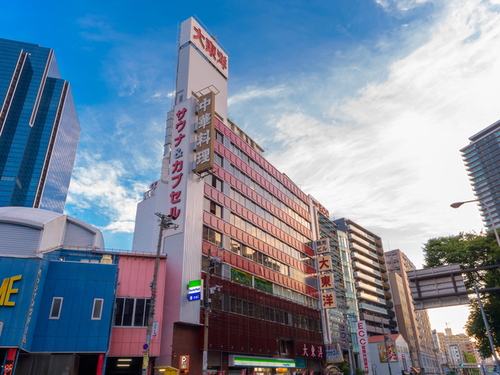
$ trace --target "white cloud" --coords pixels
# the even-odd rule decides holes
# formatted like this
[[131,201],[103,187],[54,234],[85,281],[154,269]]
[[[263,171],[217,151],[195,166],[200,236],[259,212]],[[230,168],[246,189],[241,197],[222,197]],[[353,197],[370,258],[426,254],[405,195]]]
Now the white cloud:
[[[467,144],[469,136],[499,119],[496,81],[500,81],[500,62],[496,53],[500,48],[500,15],[482,1],[455,1],[450,3],[429,29],[420,31],[428,38],[406,56],[393,58],[386,77],[368,82],[358,92],[348,96],[339,95],[340,89],[333,90],[335,69],[325,73],[320,81],[316,76],[304,77],[302,82],[310,91],[301,88],[300,96],[290,96],[298,86],[277,85],[282,96],[269,97],[268,108],[274,108],[260,130],[282,147],[273,146],[267,157],[278,169],[288,174],[304,191],[313,195],[336,217],[347,216],[383,237],[385,247],[402,248],[418,266],[424,261],[420,246],[432,237],[482,229],[475,205],[453,211],[448,205],[454,201],[473,198],[459,150]],[[339,66],[338,71],[348,72],[341,78],[348,86],[355,72],[379,68],[366,61],[361,63],[353,57],[353,70],[349,71]],[[242,109],[253,96],[241,97],[238,107]],[[317,111],[318,102],[330,104],[327,110]],[[270,87],[256,88],[252,92],[274,92]],[[349,64],[349,56],[344,56],[342,61]]]
[[241,102],[246,101],[257,98],[275,98],[281,96],[281,95],[285,87],[274,87],[270,89],[266,89],[255,87],[247,87],[238,94],[231,96],[228,100],[228,105],[234,105]]
[[135,212],[142,193],[147,189],[147,185],[130,181],[130,177],[119,161],[102,161],[98,155],[80,154],[77,165],[74,170],[69,191],[68,202],[73,210],[87,210],[90,206],[99,207],[98,212],[91,213],[97,217],[103,219],[110,224],[100,227],[101,230],[116,232],[132,233],[134,228]]
[[431,0],[376,0],[374,1],[385,9],[383,10],[389,10],[396,9],[400,11],[407,11],[415,8],[425,3],[433,1]]

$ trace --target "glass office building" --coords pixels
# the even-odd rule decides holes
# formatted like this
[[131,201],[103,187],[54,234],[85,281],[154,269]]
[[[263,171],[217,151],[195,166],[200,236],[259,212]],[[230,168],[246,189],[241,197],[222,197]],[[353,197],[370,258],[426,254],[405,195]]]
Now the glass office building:
[[[492,220],[496,227],[500,226],[500,214],[499,216],[500,205],[500,121],[498,121],[469,138],[471,143],[460,150],[462,155],[471,184],[476,198],[482,202],[478,203],[484,225],[490,230],[492,229]],[[489,217],[486,204],[491,212],[491,218]]]
[[71,89],[69,83],[61,78],[55,56],[51,49],[28,43],[0,39],[0,206],[19,206],[40,208],[63,213],[80,134],[80,128]]

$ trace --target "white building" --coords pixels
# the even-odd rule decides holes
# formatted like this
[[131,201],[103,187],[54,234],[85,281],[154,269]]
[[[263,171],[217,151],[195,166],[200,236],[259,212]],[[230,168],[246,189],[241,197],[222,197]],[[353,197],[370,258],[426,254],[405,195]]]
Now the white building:
[[394,334],[386,336],[387,354],[384,348],[384,335],[369,337],[369,351],[372,367],[372,371],[373,375],[389,375],[389,367],[387,361],[388,357],[392,375],[401,374],[403,373],[408,374],[412,371],[410,353],[408,345],[401,334]]

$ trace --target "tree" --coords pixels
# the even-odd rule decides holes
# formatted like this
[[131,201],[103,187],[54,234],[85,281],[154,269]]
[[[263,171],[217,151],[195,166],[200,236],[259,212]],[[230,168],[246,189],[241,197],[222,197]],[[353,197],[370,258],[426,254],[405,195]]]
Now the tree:
[[[475,268],[492,265],[497,265],[500,259],[500,250],[493,231],[486,233],[464,233],[454,236],[430,239],[423,248],[426,268],[458,263],[462,269]],[[474,338],[483,357],[487,358],[493,356],[477,299],[473,298],[470,303],[471,311],[465,327],[467,335]],[[500,293],[496,292],[482,293],[481,298],[488,321],[495,348],[500,349]],[[466,288],[473,291],[473,281],[477,283],[478,289],[500,287],[500,273],[498,268],[489,270],[473,272],[465,275],[464,281]]]

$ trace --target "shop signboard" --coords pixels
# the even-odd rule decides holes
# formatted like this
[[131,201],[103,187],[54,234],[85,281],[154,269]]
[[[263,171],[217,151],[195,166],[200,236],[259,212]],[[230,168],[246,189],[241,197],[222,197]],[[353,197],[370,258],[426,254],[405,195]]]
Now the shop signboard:
[[180,42],[180,46],[183,46],[186,42],[191,42],[225,78],[228,78],[228,56],[216,42],[214,37],[213,39],[200,25],[195,19],[192,17],[182,23],[181,27]]
[[366,323],[364,320],[356,322],[356,328],[361,360],[362,369],[366,372],[366,375],[370,375],[372,370],[371,367],[371,363],[369,351],[368,338],[366,327]]
[[195,172],[199,174],[211,170],[214,164],[214,136],[215,96],[213,92],[210,92],[205,95],[201,96],[198,101],[198,118],[196,130],[197,134],[195,164],[196,162]]
[[172,144],[168,179],[167,204],[167,213],[171,216],[173,221],[178,227],[173,231],[166,231],[164,236],[171,236],[177,234],[182,233],[184,229],[184,222],[186,206],[187,185],[188,175],[191,169],[189,166],[190,138],[190,129],[192,129],[192,116],[195,100],[191,98],[175,106],[173,112],[172,135]]
[[330,249],[329,240],[326,238],[325,238],[315,241],[314,242],[314,246],[317,255],[321,254],[325,254],[330,252]]
[[200,279],[198,280],[190,281],[188,287],[189,287],[188,292],[188,301],[194,301],[199,300],[201,299],[202,287],[202,280]]
[[[387,358],[388,356],[390,362],[398,362],[396,346],[394,342],[388,342],[386,343],[387,353]],[[382,363],[387,363],[386,352],[384,348],[384,344],[380,343],[379,345],[378,343],[378,351],[381,364]]]
[[333,343],[335,344],[331,344],[325,345],[326,351],[326,360],[325,358],[326,363],[342,363],[343,361],[342,352],[338,343]]
[[339,324],[339,330],[341,342],[341,345],[342,349],[348,350],[349,348],[349,333],[348,326],[344,324]]
[[287,359],[263,357],[247,357],[236,355],[229,355],[229,366],[233,366],[238,367],[238,366],[251,367],[261,367],[284,368],[295,368],[296,366],[294,359],[287,358]]

